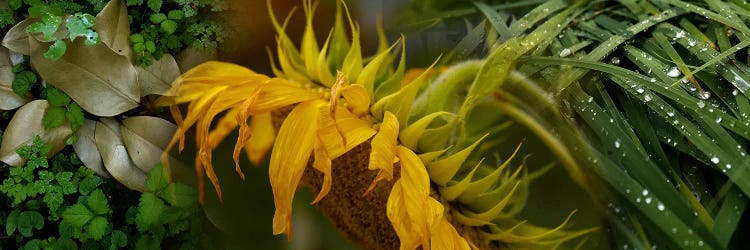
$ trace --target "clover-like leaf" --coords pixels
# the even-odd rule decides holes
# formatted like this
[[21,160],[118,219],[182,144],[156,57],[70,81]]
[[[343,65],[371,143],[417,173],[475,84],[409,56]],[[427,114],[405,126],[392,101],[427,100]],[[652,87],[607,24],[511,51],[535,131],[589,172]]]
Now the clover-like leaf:
[[56,40],[55,34],[59,28],[62,23],[63,19],[61,17],[54,15],[50,13],[45,13],[41,15],[40,20],[29,25],[26,30],[30,33],[35,33],[40,32],[43,36],[43,41],[48,42]]

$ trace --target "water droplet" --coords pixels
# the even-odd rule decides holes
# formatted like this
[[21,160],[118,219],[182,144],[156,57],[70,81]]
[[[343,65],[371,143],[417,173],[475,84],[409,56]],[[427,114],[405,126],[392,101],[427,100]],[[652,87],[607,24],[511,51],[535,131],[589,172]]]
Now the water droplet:
[[[657,81],[656,78],[652,78],[651,77],[650,82],[655,83]],[[649,68],[649,72],[650,74],[650,70]]]
[[614,57],[611,59],[611,63],[614,64],[618,64],[620,63],[620,59],[618,57]]
[[646,204],[650,204],[652,200],[652,198],[650,197],[646,197],[645,200]]
[[569,56],[572,52],[569,48],[566,48],[562,50],[559,55],[561,57],[565,57]]
[[699,240],[698,243],[699,246],[704,246],[704,242],[701,240]]
[[647,102],[651,101],[652,99],[650,95],[648,94],[647,93],[644,97],[644,100]]
[[689,38],[688,41],[688,47],[692,47],[696,45],[697,43],[697,41],[695,39],[691,38]]
[[711,162],[715,164],[718,164],[720,161],[721,160],[717,157],[715,156],[711,158]]
[[732,168],[731,164],[726,164],[726,169],[731,169]]
[[697,102],[697,104],[699,108],[704,108],[705,106],[705,102],[701,100]]
[[635,91],[640,94],[641,94],[645,92],[645,90],[641,88],[639,88]]
[[647,196],[649,193],[649,191],[645,189],[642,191],[642,194],[643,196]]
[[671,231],[673,232],[671,233],[677,233],[677,228],[673,227]]
[[620,148],[621,144],[621,140],[619,139],[618,138],[615,142],[615,148]]
[[686,34],[687,33],[683,30],[679,30],[681,31],[675,33],[675,39],[677,39],[684,38]]
[[658,202],[657,209],[660,211],[664,211],[665,207],[661,202],[659,204]]
[[705,100],[710,98],[711,97],[711,93],[707,91],[703,90],[699,92],[698,95],[699,98]]
[[677,67],[672,67],[667,73],[668,76],[674,78],[678,77],[682,74],[681,73]]
[[734,96],[738,95],[738,92],[740,92],[736,89],[735,88],[732,92],[733,97]]
[[591,103],[592,102],[594,98],[593,97],[589,97],[587,101],[589,103]]
[[669,111],[668,113],[667,111],[667,115],[670,117],[674,117],[675,113],[673,111]]
[[715,121],[716,123],[720,123],[722,121],[722,117],[718,116],[720,117],[717,117]]

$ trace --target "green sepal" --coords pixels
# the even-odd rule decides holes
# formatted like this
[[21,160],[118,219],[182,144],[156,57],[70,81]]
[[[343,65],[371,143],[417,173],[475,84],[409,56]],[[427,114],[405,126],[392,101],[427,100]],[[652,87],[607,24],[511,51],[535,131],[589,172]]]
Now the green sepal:
[[426,164],[426,167],[431,181],[438,185],[442,186],[446,186],[449,181],[453,178],[464,163],[464,162],[469,155],[479,144],[488,135],[486,135],[479,140],[478,140],[473,144],[466,148],[456,153],[445,158]]

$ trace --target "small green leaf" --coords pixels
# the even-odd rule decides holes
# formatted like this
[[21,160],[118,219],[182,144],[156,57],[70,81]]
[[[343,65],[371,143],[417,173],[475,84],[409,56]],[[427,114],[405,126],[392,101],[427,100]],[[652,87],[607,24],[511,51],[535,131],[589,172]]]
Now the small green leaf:
[[168,14],[168,19],[173,20],[182,20],[184,17],[184,12],[180,10],[170,10]]
[[68,108],[65,114],[65,118],[70,124],[73,131],[77,131],[83,124],[85,119],[84,118],[83,110],[81,108],[77,103],[72,103],[67,106],[67,108]]
[[170,186],[159,193],[160,197],[168,201],[172,206],[184,208],[190,207],[197,204],[198,200],[197,191],[196,189],[184,184],[180,183],[173,183],[169,185]]
[[159,12],[161,8],[163,1],[164,0],[148,0],[147,4],[149,8],[155,12]]
[[6,231],[6,235],[11,235],[16,231],[18,218],[20,211],[18,210],[13,210],[8,216],[6,221],[5,224]]
[[[27,28],[27,32],[31,33],[35,33],[40,32],[43,34],[43,40],[48,42],[56,40],[54,35],[57,31],[59,27],[62,23],[62,18],[49,13],[43,13],[40,20],[34,23],[30,24]],[[33,7],[29,9],[31,14]]]
[[62,107],[49,107],[43,118],[43,124],[45,128],[53,128],[62,126],[65,122],[65,114],[66,110]]
[[95,240],[101,240],[102,238],[105,234],[108,226],[109,226],[109,222],[106,218],[99,216],[98,216],[91,220],[91,221],[86,227],[86,232],[89,237]]
[[73,226],[80,228],[87,224],[95,215],[85,206],[81,204],[75,204],[66,209],[63,213],[63,222],[68,223]]
[[165,14],[161,13],[155,13],[150,16],[150,21],[155,24],[158,24],[164,21],[165,20],[167,20],[167,16]]
[[71,145],[75,144],[76,141],[77,143],[78,137],[75,135],[77,134],[74,134],[67,138],[65,144],[67,145]]
[[159,221],[164,211],[166,210],[166,206],[162,200],[158,197],[153,194],[149,193],[143,193],[140,199],[138,210],[135,220],[137,227],[140,232],[146,232],[155,224]]
[[103,181],[100,177],[96,176],[89,176],[79,182],[79,188],[78,186],[79,192],[83,195],[87,195],[90,193],[103,183]]
[[75,40],[78,37],[88,37],[94,24],[95,17],[89,14],[76,13],[76,14],[68,16],[66,20],[66,26],[69,34],[68,36],[71,41]]
[[156,44],[152,41],[149,41],[145,42],[145,48],[148,52],[153,53],[156,51]]
[[125,247],[127,244],[128,239],[126,234],[123,232],[119,230],[114,230],[111,234],[111,248]]
[[160,24],[161,26],[162,31],[163,31],[167,34],[173,34],[176,30],[178,25],[177,22],[176,22],[172,20],[165,20]]
[[25,96],[32,88],[33,84],[37,82],[37,78],[36,74],[30,71],[23,71],[15,75],[12,85],[14,92],[20,96]]
[[60,90],[54,87],[50,86],[49,85],[46,89],[47,98],[51,107],[63,107],[69,104],[71,100],[69,96]]
[[144,43],[135,43],[133,46],[133,48],[136,53],[140,53],[145,51],[146,49],[146,47]]
[[143,43],[145,41],[143,36],[140,34],[132,34],[129,39],[134,44],[139,43]]
[[111,210],[107,200],[101,189],[97,189],[89,195],[88,202],[88,207],[94,214],[99,215],[103,215],[111,212]]
[[164,168],[162,164],[158,164],[152,168],[148,176],[146,181],[146,185],[149,191],[156,193],[160,192],[168,186],[169,182],[167,178],[169,173],[164,171],[168,171],[168,169]]
[[31,237],[33,234],[33,229],[36,228],[37,230],[41,229],[44,225],[44,220],[42,216],[39,212],[33,211],[24,211],[19,214],[17,219],[17,223],[18,231],[25,237]]
[[45,54],[44,52],[44,57],[53,61],[56,61],[60,59],[65,53],[67,49],[67,44],[62,40],[56,40],[49,48],[49,49]]

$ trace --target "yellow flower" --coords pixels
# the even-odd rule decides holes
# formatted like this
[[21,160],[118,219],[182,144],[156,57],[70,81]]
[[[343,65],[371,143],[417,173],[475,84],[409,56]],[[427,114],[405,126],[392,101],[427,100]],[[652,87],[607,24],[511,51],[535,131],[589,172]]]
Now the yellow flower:
[[[419,145],[436,136],[446,138],[456,123],[449,119],[457,117],[451,112],[439,111],[413,117],[412,106],[420,89],[431,82],[431,70],[421,70],[417,75],[405,73],[403,39],[388,47],[382,34],[379,52],[365,64],[360,50],[358,26],[348,19],[352,42],[347,41],[342,10],[338,10],[335,25],[322,47],[318,46],[312,26],[314,3],[304,1],[307,24],[299,51],[283,31],[289,18],[280,24],[272,14],[272,20],[278,32],[277,58],[280,68],[273,68],[276,77],[269,77],[230,63],[208,62],[191,69],[173,83],[174,98],[160,99],[161,104],[169,105],[179,127],[167,150],[177,145],[183,150],[186,131],[195,126],[197,147],[196,174],[208,176],[221,200],[221,188],[211,163],[211,152],[233,129],[240,128],[233,155],[237,173],[245,179],[238,163],[241,152],[245,150],[253,164],[260,164],[270,149],[269,173],[276,209],[273,220],[273,234],[287,234],[292,237],[292,201],[305,169],[310,166],[323,174],[323,184],[313,203],[317,203],[328,194],[334,181],[350,181],[332,179],[332,169],[345,166],[333,166],[331,162],[361,144],[370,142],[368,169],[377,172],[364,196],[380,183],[393,181],[396,172],[401,173],[390,192],[385,212],[401,242],[401,249],[469,249],[476,244],[467,232],[489,225],[503,232],[486,232],[486,241],[505,240],[512,243],[546,242],[559,243],[572,236],[557,229],[549,231],[512,220],[512,212],[522,206],[523,190],[530,178],[519,178],[520,168],[511,175],[506,167],[510,159],[490,173],[473,178],[477,169],[489,166],[480,162],[467,167],[467,158],[475,149],[482,139],[462,149],[425,150]],[[400,65],[395,69],[390,66],[397,56],[391,51],[401,45]],[[474,169],[461,180],[457,180],[459,169]],[[184,118],[175,104],[189,103]],[[467,208],[452,207],[449,202],[466,202]],[[212,131],[211,126],[215,118],[224,113]],[[203,182],[199,177],[200,196],[203,200]],[[277,132],[273,120],[283,120]],[[447,125],[437,128],[430,124],[442,122]],[[512,208],[509,215],[501,213],[508,207]],[[513,227],[505,227],[508,221],[513,221]]]

